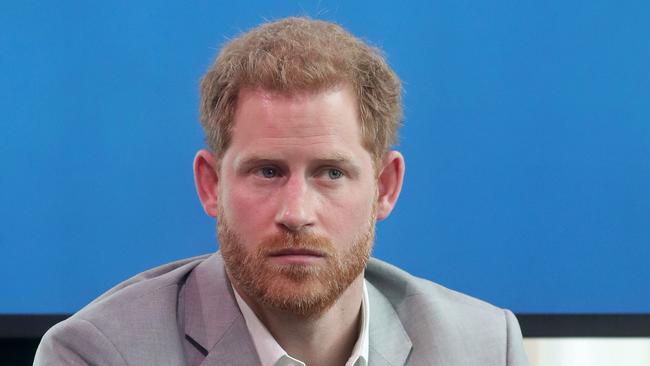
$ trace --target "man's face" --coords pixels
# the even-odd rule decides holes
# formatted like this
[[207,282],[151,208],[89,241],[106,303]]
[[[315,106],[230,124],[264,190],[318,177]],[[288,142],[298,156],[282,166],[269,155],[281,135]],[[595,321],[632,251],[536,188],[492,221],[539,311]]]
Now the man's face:
[[360,277],[370,254],[374,236],[377,184],[371,154],[363,147],[354,96],[348,88],[339,88],[311,94],[283,95],[258,89],[240,91],[231,142],[220,162],[218,184],[218,235],[227,271],[234,285],[248,297],[259,304],[304,315],[319,314],[331,306],[352,281]]

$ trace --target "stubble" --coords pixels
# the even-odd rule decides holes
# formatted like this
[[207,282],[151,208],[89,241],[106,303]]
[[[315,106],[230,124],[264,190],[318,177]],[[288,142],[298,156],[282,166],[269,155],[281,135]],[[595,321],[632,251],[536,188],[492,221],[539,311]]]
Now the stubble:
[[[218,237],[222,256],[231,281],[251,298],[262,305],[301,316],[318,316],[331,307],[341,295],[362,272],[366,265],[373,247],[375,230],[375,214],[373,210],[365,232],[361,233],[352,244],[346,246],[347,250],[338,250],[328,238],[304,232],[284,232],[267,239],[257,245],[248,246],[242,241],[222,215],[218,221]],[[324,263],[308,264],[273,264],[269,259],[272,254],[285,249],[298,249],[314,251],[322,254]],[[248,247],[256,249],[248,251]]]

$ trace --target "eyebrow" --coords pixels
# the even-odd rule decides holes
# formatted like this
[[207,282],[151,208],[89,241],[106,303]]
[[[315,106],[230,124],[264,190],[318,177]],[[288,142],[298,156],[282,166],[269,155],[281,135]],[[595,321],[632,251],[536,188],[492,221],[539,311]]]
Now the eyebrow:
[[[309,167],[328,165],[341,166],[351,174],[356,175],[360,173],[360,168],[349,155],[337,152],[329,154],[325,154],[314,159],[309,162]],[[267,155],[263,156],[257,154],[253,154],[236,160],[236,171],[244,171],[260,165],[274,165],[284,169],[286,169],[288,165],[286,159],[273,157]]]

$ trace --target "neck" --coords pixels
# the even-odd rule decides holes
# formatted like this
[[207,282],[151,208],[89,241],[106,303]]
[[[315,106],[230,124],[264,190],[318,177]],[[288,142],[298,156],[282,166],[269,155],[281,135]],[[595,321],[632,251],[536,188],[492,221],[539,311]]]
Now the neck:
[[361,321],[361,307],[363,295],[363,272],[341,295],[333,305],[322,314],[306,317],[263,306],[252,299],[242,291],[236,290],[280,345],[287,353],[311,366],[326,365],[344,365],[349,357],[358,338]]

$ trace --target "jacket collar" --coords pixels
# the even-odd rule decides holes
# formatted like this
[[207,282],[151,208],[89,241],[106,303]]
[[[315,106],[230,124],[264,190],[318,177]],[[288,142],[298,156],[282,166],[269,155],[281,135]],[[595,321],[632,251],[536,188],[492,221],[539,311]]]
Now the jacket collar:
[[370,305],[370,334],[369,365],[384,365],[401,366],[405,364],[412,349],[412,343],[405,330],[395,310],[392,305],[384,295],[371,283],[366,281],[367,285]]
[[[233,291],[226,275],[223,260],[219,252],[212,255],[196,267],[186,281],[182,298],[184,312],[183,319],[185,333],[209,353],[200,365],[234,364],[260,365],[259,358],[242,314],[236,303]],[[412,344],[394,308],[385,296],[371,283],[366,281],[370,305],[369,346],[369,365],[382,365],[401,366],[405,364],[412,348]]]
[[184,312],[183,318],[185,335],[188,336],[208,353],[201,365],[236,364],[256,365],[260,363],[243,317],[235,301],[233,291],[226,275],[223,260],[220,254],[216,253],[212,255],[197,267],[187,279],[182,300]]

